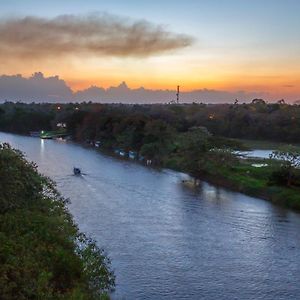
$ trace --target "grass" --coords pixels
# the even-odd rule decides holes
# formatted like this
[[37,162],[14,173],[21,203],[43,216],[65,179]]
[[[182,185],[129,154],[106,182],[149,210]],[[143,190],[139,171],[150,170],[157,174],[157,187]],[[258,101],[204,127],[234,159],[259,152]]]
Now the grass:
[[[276,142],[261,140],[255,140],[237,139],[231,139],[231,140],[240,142],[241,143],[250,149],[263,150],[276,150],[280,148],[286,146],[291,144],[285,143]],[[300,145],[298,144],[292,144],[295,146],[300,148]]]
[[271,185],[268,179],[272,172],[272,167],[266,167],[258,168],[252,167],[248,162],[244,162],[231,170],[227,169],[221,171],[223,177],[230,182],[231,182],[234,188],[239,191],[249,195],[263,198],[275,203],[294,209],[300,210],[300,187],[293,187],[277,186]]

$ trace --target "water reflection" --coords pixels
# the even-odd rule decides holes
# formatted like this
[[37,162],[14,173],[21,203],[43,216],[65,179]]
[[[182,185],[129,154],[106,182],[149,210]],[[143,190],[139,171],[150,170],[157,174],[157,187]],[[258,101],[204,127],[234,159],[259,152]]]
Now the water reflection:
[[40,139],[40,149],[41,159],[44,159],[45,145],[45,140],[44,139]]
[[[59,190],[72,201],[70,209],[81,229],[94,237],[110,254],[117,277],[117,288],[113,298],[118,299],[300,299],[300,288],[298,282],[300,275],[300,220],[299,215],[271,204],[265,201],[249,197],[203,183],[194,190],[181,184],[186,175],[168,170],[159,171],[145,168],[137,164],[114,159],[70,143],[63,143],[11,135],[0,133],[0,140],[7,141],[26,152],[27,156],[39,165],[39,170],[57,181]],[[72,176],[72,167],[79,163],[87,175],[80,177]]]

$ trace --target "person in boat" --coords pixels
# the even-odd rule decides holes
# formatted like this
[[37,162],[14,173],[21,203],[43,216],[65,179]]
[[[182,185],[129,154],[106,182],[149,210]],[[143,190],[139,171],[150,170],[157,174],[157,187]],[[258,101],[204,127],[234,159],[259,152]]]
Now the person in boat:
[[74,175],[81,175],[81,170],[79,168],[75,167],[73,169]]

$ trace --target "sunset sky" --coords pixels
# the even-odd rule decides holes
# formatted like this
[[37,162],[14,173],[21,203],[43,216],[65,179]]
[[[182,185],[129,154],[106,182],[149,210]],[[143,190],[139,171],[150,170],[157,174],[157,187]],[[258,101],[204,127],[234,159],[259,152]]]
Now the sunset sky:
[[28,77],[39,70],[47,76],[60,75],[74,91],[94,85],[104,87],[115,86],[124,81],[132,88],[144,87],[150,89],[174,89],[179,83],[183,90],[210,89],[228,91],[264,92],[270,100],[284,98],[291,101],[300,99],[300,0],[200,0],[172,1],[166,0],[138,1],[110,0],[112,1],[72,0],[66,1],[0,0],[0,74],[10,75],[19,74]]

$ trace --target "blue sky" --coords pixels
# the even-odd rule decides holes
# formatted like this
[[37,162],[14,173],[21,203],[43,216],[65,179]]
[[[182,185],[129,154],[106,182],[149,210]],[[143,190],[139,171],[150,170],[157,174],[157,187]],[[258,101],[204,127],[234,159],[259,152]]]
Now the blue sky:
[[[101,1],[92,0],[42,1],[27,0],[22,1],[10,0],[2,0],[0,6],[0,18],[8,18],[12,16],[23,16],[32,15],[50,18],[63,14],[85,14],[93,12],[105,12],[137,20],[144,19],[155,24],[162,24],[169,31],[191,35],[196,41],[191,48],[186,49],[176,56],[165,57],[166,68],[176,61],[179,63],[188,62],[177,71],[191,77],[189,88],[200,87],[238,89],[268,89],[273,90],[278,85],[293,85],[298,87],[299,82],[300,54],[300,20],[299,16],[300,8],[300,1],[294,0],[200,0],[172,1],[168,0],[152,1],[121,0]],[[156,72],[151,80],[145,79],[145,86],[158,86],[159,77],[155,80]],[[235,85],[233,81],[244,75],[250,78]],[[202,74],[197,79],[194,74],[200,73],[202,69],[206,71],[207,77]],[[267,84],[259,84],[259,78],[267,78]],[[276,78],[275,82],[270,82],[272,77]],[[140,67],[140,59],[136,64]],[[145,66],[150,61],[146,60]],[[166,83],[166,88],[171,83]],[[190,67],[190,73],[186,69]],[[134,75],[130,80],[133,82]]]
[[297,27],[300,23],[299,18],[300,2],[296,0],[222,0],[190,0],[180,1],[160,0],[145,1],[129,0],[123,1],[119,0],[109,1],[85,0],[67,0],[61,1],[57,0],[47,1],[25,0],[1,0],[1,9],[0,14],[4,16],[16,14],[26,15],[55,16],[59,14],[80,14],[95,11],[103,11],[135,18],[143,18],[154,22],[170,24],[175,29],[186,28],[193,32],[198,32],[197,26],[204,26],[209,25],[208,31],[212,31],[220,26],[234,30],[238,30],[245,26],[251,33],[251,29],[258,33],[256,29],[276,31],[282,27],[288,28],[297,33]]

